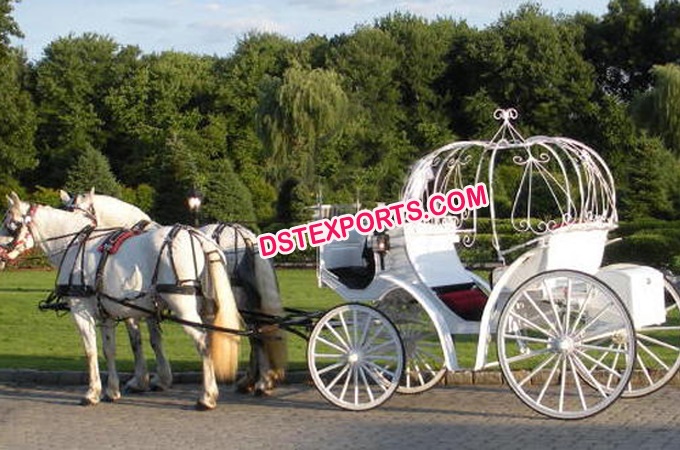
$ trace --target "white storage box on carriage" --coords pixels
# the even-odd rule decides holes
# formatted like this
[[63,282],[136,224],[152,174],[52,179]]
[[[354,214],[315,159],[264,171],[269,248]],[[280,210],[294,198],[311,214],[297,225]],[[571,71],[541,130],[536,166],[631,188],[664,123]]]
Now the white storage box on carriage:
[[650,267],[627,264],[617,264],[602,268],[596,276],[616,292],[624,303],[632,317],[635,328],[639,329],[646,326],[662,324],[666,319],[664,288],[664,278],[661,272]]

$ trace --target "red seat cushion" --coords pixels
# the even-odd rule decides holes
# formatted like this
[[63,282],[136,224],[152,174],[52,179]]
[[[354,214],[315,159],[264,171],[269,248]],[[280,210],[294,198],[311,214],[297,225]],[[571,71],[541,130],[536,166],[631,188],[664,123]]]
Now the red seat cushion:
[[483,311],[487,301],[487,297],[480,289],[472,288],[473,289],[458,290],[440,293],[438,293],[439,298],[456,314],[465,320],[472,321],[480,321],[482,316]]

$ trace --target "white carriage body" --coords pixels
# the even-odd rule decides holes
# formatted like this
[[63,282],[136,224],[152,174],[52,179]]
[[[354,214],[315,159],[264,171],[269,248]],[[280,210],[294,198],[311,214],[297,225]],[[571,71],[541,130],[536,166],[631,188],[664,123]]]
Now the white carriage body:
[[[402,226],[389,231],[390,250],[380,255],[370,252],[375,237],[352,232],[346,241],[327,243],[319,252],[319,281],[350,301],[379,301],[395,290],[403,290],[417,300],[429,316],[439,336],[448,370],[459,370],[452,334],[479,334],[474,371],[496,363],[487,361],[488,345],[494,333],[500,310],[513,292],[532,276],[554,270],[568,269],[596,276],[608,284],[624,301],[637,328],[665,321],[663,277],[656,269],[629,265],[601,266],[609,232],[617,227],[616,197],[613,179],[607,166],[595,151],[581,143],[567,138],[538,136],[524,140],[509,122],[515,112],[502,111],[497,117],[503,121],[499,130],[491,141],[465,141],[449,144],[426,155],[413,165],[403,192],[402,200],[419,199],[425,205],[432,194],[485,182],[490,197],[488,213],[472,210]],[[493,286],[470,270],[460,261],[458,249],[472,246],[477,239],[479,214],[485,214],[491,224],[492,244],[502,265],[493,274]],[[488,297],[480,317],[468,321],[443,301],[443,295],[458,289],[484,292]],[[509,203],[504,208],[512,228],[533,238],[526,243],[508,248],[500,242],[497,219],[504,216],[498,197],[500,193]],[[341,272],[348,270],[362,275],[363,283],[355,284],[348,282]],[[515,179],[510,195],[498,179]],[[524,251],[510,264],[506,264],[506,256]]]

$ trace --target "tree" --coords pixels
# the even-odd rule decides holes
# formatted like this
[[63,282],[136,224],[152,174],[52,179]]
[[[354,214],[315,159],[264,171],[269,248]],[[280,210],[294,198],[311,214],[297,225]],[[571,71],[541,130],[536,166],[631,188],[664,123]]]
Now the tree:
[[635,146],[627,156],[627,189],[619,195],[623,219],[637,219],[647,217],[652,217],[664,219],[675,219],[679,217],[678,210],[680,203],[680,163],[663,145],[659,139],[647,137],[643,135],[638,138]]
[[34,105],[24,83],[25,75],[25,69],[23,57],[13,50],[0,59],[0,184],[9,190],[18,188],[18,179],[20,175],[35,167],[37,163],[34,139],[37,123]]
[[120,197],[122,192],[121,188],[112,172],[107,158],[100,152],[88,145],[80,153],[76,160],[75,165],[71,167],[68,171],[66,179],[65,188],[72,192],[88,192],[93,186],[98,193],[116,197]]
[[292,67],[286,71],[282,80],[270,77],[262,86],[258,115],[259,133],[267,148],[271,149],[271,160],[276,179],[280,181],[284,179],[287,173],[299,177],[309,186],[315,186],[319,154],[324,146],[341,131],[347,112],[348,102],[347,97],[342,88],[339,75],[332,70],[316,69],[305,69],[301,67]]
[[13,3],[19,3],[21,0],[0,0],[0,62],[5,58],[10,56],[9,54],[11,36],[20,37],[24,37],[18,25],[11,15],[13,9]]
[[8,193],[12,190],[21,190],[18,179],[19,175],[34,167],[37,163],[34,141],[36,122],[34,106],[26,85],[27,75],[25,58],[20,52],[9,45],[11,36],[22,37],[21,32],[11,15],[13,9],[12,0],[0,0],[0,187],[0,193]]
[[653,52],[650,40],[650,30],[652,22],[652,12],[639,0],[612,0],[608,5],[608,12],[600,19],[593,19],[585,20],[586,44],[584,55],[597,68],[598,84],[607,93],[626,101],[630,100],[634,92],[644,89],[649,83],[650,56]]
[[376,27],[386,32],[399,47],[398,56],[399,69],[394,74],[399,86],[401,103],[407,119],[401,126],[407,131],[408,139],[416,149],[430,149],[446,142],[453,137],[449,129],[449,120],[444,107],[446,99],[441,93],[439,88],[446,69],[446,56],[449,50],[453,36],[459,32],[458,27],[467,28],[465,24],[459,25],[448,19],[440,19],[431,23],[424,19],[408,13],[394,13],[376,21]]
[[225,155],[233,164],[233,169],[241,178],[252,194],[254,208],[258,221],[265,222],[273,220],[275,215],[274,206],[277,188],[268,176],[266,161],[269,153],[256,134],[255,115],[259,100],[259,88],[263,79],[268,76],[280,78],[289,66],[294,55],[295,44],[290,40],[280,35],[268,33],[248,33],[237,45],[233,55],[228,58],[217,60],[214,69],[216,83],[214,112],[223,116],[226,122],[226,140]]
[[235,222],[245,224],[251,228],[258,228],[255,224],[255,216],[250,192],[235,172],[229,160],[221,160],[214,163],[205,184],[205,203],[202,212],[204,220],[212,221]]
[[[452,80],[445,94],[451,99],[452,114],[456,119],[456,131],[462,136],[477,136],[481,134],[473,118],[465,115],[464,111],[482,111],[491,103],[501,107],[515,107],[521,115],[522,130],[526,133],[538,132],[542,134],[577,134],[584,125],[592,107],[591,98],[594,92],[593,69],[582,57],[580,51],[583,46],[583,29],[569,20],[552,17],[543,12],[536,4],[524,4],[514,13],[502,15],[499,21],[487,29],[480,32],[468,32],[458,35],[451,50],[449,71]],[[460,79],[463,73],[466,81]]]
[[39,126],[36,136],[40,159],[40,165],[34,177],[49,186],[58,187],[64,184],[64,172],[53,170],[54,167],[70,167],[81,150],[89,146],[103,152],[107,143],[107,117],[104,101],[110,88],[118,84],[120,74],[125,71],[119,66],[132,64],[140,50],[133,48],[121,48],[113,39],[95,34],[87,33],[78,37],[71,35],[57,39],[49,44],[44,51],[46,56],[35,65],[35,82],[34,93],[38,107]]
[[654,84],[652,89],[638,96],[633,105],[633,114],[638,124],[653,134],[662,138],[667,148],[671,150],[676,157],[680,158],[680,66],[673,64],[669,64],[662,66],[654,66],[651,71],[654,79]]

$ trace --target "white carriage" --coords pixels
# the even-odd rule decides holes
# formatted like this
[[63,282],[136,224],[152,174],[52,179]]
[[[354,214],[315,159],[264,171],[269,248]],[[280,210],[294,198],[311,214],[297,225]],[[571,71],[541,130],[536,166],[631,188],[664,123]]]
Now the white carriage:
[[[358,410],[372,408],[386,401],[394,392],[420,393],[439,383],[446,372],[464,369],[456,350],[467,342],[476,342],[475,360],[470,368],[476,371],[499,366],[508,384],[525,404],[545,415],[561,419],[584,418],[603,410],[621,395],[636,396],[652,392],[667,383],[680,366],[680,297],[657,269],[628,264],[601,267],[609,232],[617,226],[616,198],[613,179],[604,161],[588,146],[568,138],[536,136],[524,140],[510,122],[517,116],[515,110],[499,110],[500,129],[490,141],[457,141],[429,153],[412,166],[403,194],[403,200],[420,199],[425,206],[430,195],[485,182],[490,198],[489,207],[403,225],[383,234],[365,236],[353,230],[347,239],[320,247],[318,274],[320,283],[331,288],[351,303],[327,311],[310,335],[308,359],[312,379],[324,398],[343,408]],[[489,239],[499,263],[488,282],[461,263],[459,250],[476,247],[482,226],[490,226]],[[503,242],[501,227],[510,228],[526,242],[513,245]]]

